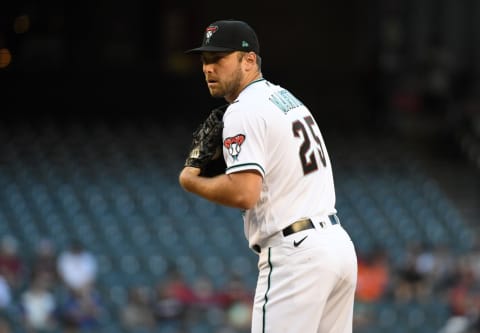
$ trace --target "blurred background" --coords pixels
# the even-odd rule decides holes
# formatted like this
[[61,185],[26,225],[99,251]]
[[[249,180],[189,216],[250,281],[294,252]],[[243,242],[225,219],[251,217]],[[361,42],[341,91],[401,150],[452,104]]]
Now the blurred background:
[[212,108],[224,102],[210,97],[203,80],[199,58],[185,55],[184,50],[200,45],[206,25],[218,19],[234,18],[248,21],[259,35],[264,77],[289,89],[309,106],[323,133],[334,169],[339,217],[355,243],[359,258],[359,275],[353,332],[480,333],[480,245],[478,241],[480,209],[480,2],[473,0],[388,0],[295,2],[263,1],[252,4],[217,1],[160,1],[105,0],[77,2],[21,0],[0,3],[0,332],[72,332],[249,333],[250,307],[256,279],[256,255],[247,247],[240,212],[212,204],[182,191],[177,180],[194,129]]

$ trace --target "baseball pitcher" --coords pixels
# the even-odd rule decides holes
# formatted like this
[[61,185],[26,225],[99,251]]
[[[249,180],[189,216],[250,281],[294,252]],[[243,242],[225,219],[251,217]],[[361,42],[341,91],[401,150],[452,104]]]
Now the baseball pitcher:
[[261,71],[260,48],[256,33],[246,22],[234,20],[221,20],[210,24],[205,31],[202,45],[187,52],[200,54],[204,76],[211,96],[224,99],[229,103],[224,107],[214,110],[194,134],[193,142],[184,167],[179,176],[179,182],[184,189],[219,204],[243,210],[245,234],[249,247],[259,255],[258,265],[259,271],[254,301],[251,332],[257,333],[352,333],[352,325],[354,297],[357,278],[357,259],[353,243],[340,221],[335,206],[335,193],[331,162],[318,125],[307,107],[289,91],[263,78]]

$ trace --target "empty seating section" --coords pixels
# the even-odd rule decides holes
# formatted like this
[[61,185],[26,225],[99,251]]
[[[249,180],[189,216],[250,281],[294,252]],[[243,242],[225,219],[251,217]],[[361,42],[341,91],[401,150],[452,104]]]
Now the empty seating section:
[[[54,121],[40,126],[20,124],[13,131],[3,124],[0,151],[0,234],[12,234],[19,240],[25,253],[32,252],[34,244],[42,237],[53,238],[58,248],[64,248],[75,238],[80,239],[98,257],[100,272],[98,284],[112,310],[109,315],[114,316],[118,307],[125,303],[127,286],[138,283],[154,284],[166,276],[172,264],[178,268],[191,283],[201,274],[210,277],[215,285],[222,286],[232,273],[239,274],[253,290],[256,277],[256,256],[247,248],[240,211],[221,207],[182,191],[177,182],[177,174],[182,166],[185,150],[189,143],[189,129],[169,128],[155,123],[114,126],[100,122],[57,125]],[[414,156],[393,140],[357,139],[354,147],[343,139],[331,138],[329,144],[337,190],[338,215],[360,251],[367,251],[377,245],[387,248],[392,259],[401,258],[408,244],[414,241],[446,245],[458,252],[467,251],[472,244],[472,236],[459,214],[439,187],[417,164]],[[391,303],[378,308],[381,326],[377,331],[393,331],[403,324],[419,328],[437,312],[428,313],[430,308],[397,309]],[[110,323],[112,332],[120,329]]]
[[340,158],[336,160],[333,154],[333,163],[338,163],[336,172],[337,200],[337,207],[344,223],[353,235],[360,247],[365,246],[380,245],[400,254],[408,242],[426,243],[432,245],[444,244],[457,251],[466,251],[473,243],[473,236],[464,224],[458,212],[437,183],[422,170],[410,152],[406,151],[396,143],[385,140],[385,142],[371,142],[363,145],[371,148],[343,152],[342,149],[351,149],[347,142],[334,146]]

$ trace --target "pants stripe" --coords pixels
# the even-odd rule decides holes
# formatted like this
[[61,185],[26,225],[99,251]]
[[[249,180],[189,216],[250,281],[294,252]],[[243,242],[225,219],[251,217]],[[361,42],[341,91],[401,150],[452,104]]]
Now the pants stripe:
[[268,278],[267,289],[264,296],[265,302],[263,306],[262,333],[265,333],[266,319],[266,307],[268,300],[268,293],[270,288],[271,278],[272,271],[273,269],[271,261],[271,248],[268,248],[268,257],[269,271]]

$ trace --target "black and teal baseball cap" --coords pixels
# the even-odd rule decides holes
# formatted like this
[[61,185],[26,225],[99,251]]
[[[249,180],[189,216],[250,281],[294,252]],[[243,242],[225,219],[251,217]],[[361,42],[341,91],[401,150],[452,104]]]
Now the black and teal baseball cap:
[[248,52],[252,51],[259,55],[260,49],[258,39],[256,34],[252,27],[245,22],[238,20],[230,19],[228,20],[221,20],[211,23],[205,30],[202,45],[199,47],[186,51],[186,53],[217,52],[243,51]]

